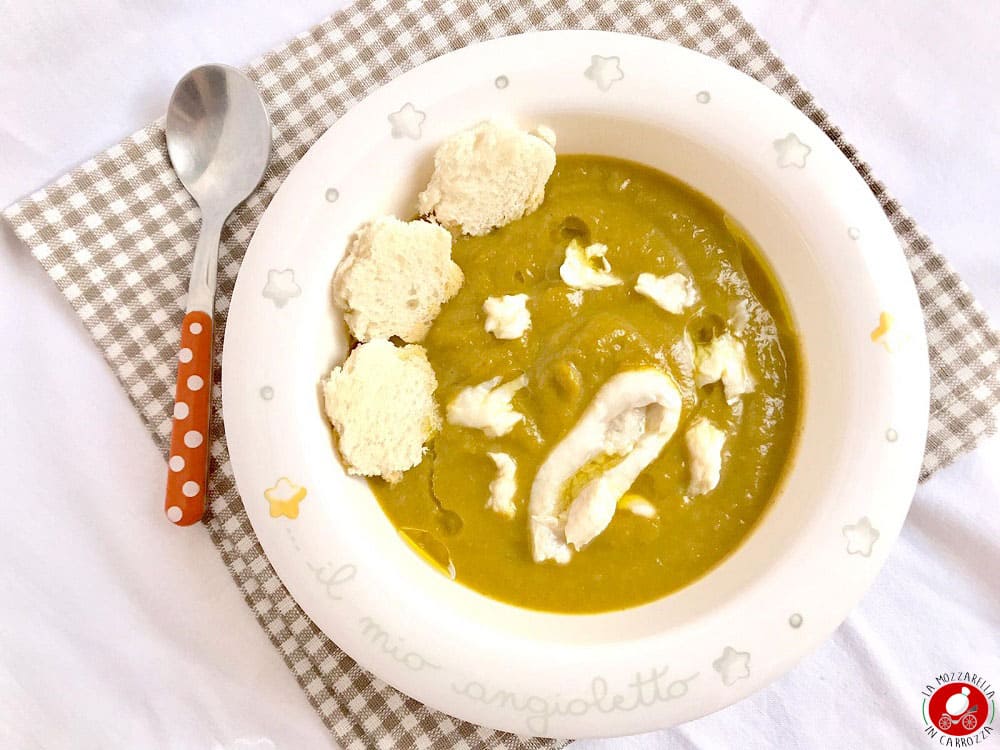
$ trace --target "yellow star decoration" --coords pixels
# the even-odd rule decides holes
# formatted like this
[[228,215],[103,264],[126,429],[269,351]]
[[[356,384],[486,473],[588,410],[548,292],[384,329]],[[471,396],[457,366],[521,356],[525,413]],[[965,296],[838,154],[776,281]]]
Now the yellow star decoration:
[[274,486],[264,491],[264,497],[269,503],[271,517],[276,518],[284,516],[290,519],[296,519],[299,513],[299,504],[305,497],[307,493],[306,488],[295,484],[285,477],[281,477]]
[[895,328],[895,319],[890,313],[883,311],[880,315],[879,324],[871,333],[870,335],[873,342],[882,344],[887,351],[892,352],[897,351],[902,342],[902,340]]

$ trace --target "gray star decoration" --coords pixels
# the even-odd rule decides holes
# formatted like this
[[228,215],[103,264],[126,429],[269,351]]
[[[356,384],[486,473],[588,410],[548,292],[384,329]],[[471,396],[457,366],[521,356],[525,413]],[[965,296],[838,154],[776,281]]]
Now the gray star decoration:
[[773,144],[777,154],[777,163],[780,168],[784,168],[792,166],[799,168],[805,168],[807,158],[811,152],[811,148],[800,140],[794,133],[790,133],[782,139],[775,140]]
[[594,54],[591,58],[591,64],[584,72],[585,77],[595,82],[601,91],[608,91],[614,82],[624,79],[624,73],[620,64],[620,60],[617,56],[605,57]]
[[712,667],[720,676],[725,685],[729,686],[741,679],[749,678],[750,674],[749,663],[751,655],[747,652],[740,652],[727,645],[723,651],[720,657],[713,662]]
[[393,138],[409,138],[415,140],[421,138],[422,126],[427,114],[416,109],[412,103],[407,102],[402,108],[388,115],[388,119],[391,126],[391,134]]
[[299,285],[295,282],[294,272],[291,268],[280,271],[271,268],[268,272],[267,282],[263,289],[262,293],[265,298],[271,299],[278,308],[284,307],[291,298],[299,296],[301,292]]
[[844,526],[842,531],[847,541],[847,554],[856,554],[866,557],[870,556],[873,546],[880,536],[879,531],[872,526],[870,520],[866,516],[859,519],[857,523]]

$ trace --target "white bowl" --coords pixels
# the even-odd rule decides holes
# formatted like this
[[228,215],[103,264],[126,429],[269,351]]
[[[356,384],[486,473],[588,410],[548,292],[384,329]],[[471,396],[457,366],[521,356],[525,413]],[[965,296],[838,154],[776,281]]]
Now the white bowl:
[[[870,190],[836,147],[798,110],[762,85],[711,58],[656,40],[602,32],[544,32],[479,44],[428,62],[376,91],[333,125],[292,171],[265,214],[247,252],[233,295],[223,357],[224,414],[233,467],[248,515],[269,559],[295,599],[324,632],[359,663],[412,697],[462,719],[523,734],[571,737],[630,734],[680,723],[736,702],[782,674],[835,629],[872,582],[903,522],[914,490],[925,442],[928,399],[928,360],[918,299],[898,242]],[[497,113],[511,115],[525,126],[547,123],[559,133],[558,152],[593,152],[636,160],[678,177],[714,199],[740,222],[763,249],[787,296],[802,342],[805,372],[802,436],[782,488],[751,536],[719,566],[693,585],[653,603],[614,613],[579,616],[544,614],[499,603],[449,581],[421,562],[401,540],[364,482],[344,476],[320,407],[317,382],[346,355],[341,322],[330,301],[329,280],[351,233],[363,220],[383,212],[413,214],[416,194],[429,176],[433,148],[446,136]],[[265,493],[283,477],[306,491],[296,518],[272,517]],[[883,310],[895,317],[895,352],[870,338]]]

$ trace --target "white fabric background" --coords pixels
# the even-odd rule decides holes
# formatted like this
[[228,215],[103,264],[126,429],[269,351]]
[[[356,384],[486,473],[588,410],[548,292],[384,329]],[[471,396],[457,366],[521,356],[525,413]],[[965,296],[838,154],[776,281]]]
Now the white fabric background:
[[[74,313],[5,225],[0,234],[0,469],[8,493],[0,506],[0,742],[3,748],[216,748],[248,750],[333,747],[332,741],[243,602],[205,532],[173,528],[162,519],[163,462],[121,389]],[[921,736],[920,689],[933,675],[946,670],[976,670],[1000,685],[1000,525],[1000,441],[994,440],[921,486],[900,541],[874,587],[835,637],[774,685],[736,706],[673,731],[579,745],[586,748],[927,747],[937,744]],[[1000,166],[1000,108],[993,83],[1000,70],[994,31],[1000,27],[1000,3],[984,0],[843,2],[835,0],[789,3],[741,0],[744,11],[958,268],[995,320],[1000,320],[1000,260],[996,240]],[[0,206],[11,202],[161,114],[174,81],[190,67],[209,60],[242,64],[337,9],[343,0],[157,2],[153,0],[0,0]]]

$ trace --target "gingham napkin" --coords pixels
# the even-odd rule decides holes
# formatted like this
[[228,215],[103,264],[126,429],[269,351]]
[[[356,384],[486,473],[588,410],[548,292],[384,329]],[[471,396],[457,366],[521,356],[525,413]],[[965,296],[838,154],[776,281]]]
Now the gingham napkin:
[[[822,128],[854,164],[878,198],[904,247],[924,310],[932,367],[932,404],[923,479],[995,430],[994,410],[1000,398],[997,370],[1000,342],[981,309],[963,283],[798,82],[734,7],[724,0],[685,0],[674,3],[523,0],[485,3],[362,0],[253,63],[248,73],[258,82],[274,123],[274,158],[263,184],[226,224],[219,264],[218,331],[223,331],[231,292],[244,250],[264,209],[290,169],[335,119],[380,84],[419,63],[472,42],[531,30],[569,28],[614,30],[656,37],[707,53],[751,75],[790,100]],[[164,454],[168,447],[175,359],[187,280],[199,222],[199,212],[169,167],[161,124],[156,122],[4,211],[4,215],[77,311],[127,390]],[[358,667],[314,626],[281,584],[254,535],[236,491],[220,414],[219,388],[215,389],[210,510],[205,524],[250,607],[336,739],[345,747],[506,748],[558,747],[560,742],[517,737],[460,722],[409,699]]]

